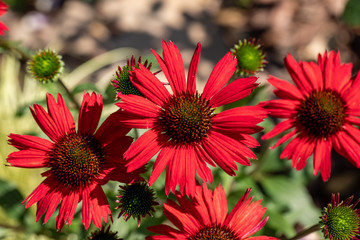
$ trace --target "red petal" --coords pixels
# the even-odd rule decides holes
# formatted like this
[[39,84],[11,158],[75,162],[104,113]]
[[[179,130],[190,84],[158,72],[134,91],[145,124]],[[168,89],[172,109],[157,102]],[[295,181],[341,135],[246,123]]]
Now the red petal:
[[224,189],[220,184],[219,187],[216,188],[215,187],[213,199],[214,203],[213,209],[214,207],[215,213],[216,223],[222,225],[224,222],[228,214],[228,210],[227,203],[226,195]]
[[175,151],[172,146],[168,145],[162,148],[158,156],[155,161],[151,175],[148,182],[150,186],[152,185],[164,170],[166,166],[167,166],[169,161],[172,161]]
[[35,136],[26,135],[10,134],[9,137],[9,143],[20,150],[25,150],[32,149],[39,150],[47,152],[48,151],[53,147],[53,143],[45,139]]
[[60,94],[58,94],[58,100],[59,104],[57,103],[56,102],[54,98],[51,94],[47,94],[47,102],[48,112],[50,116],[53,120],[61,135],[61,136],[65,136],[66,134],[75,130],[75,124],[72,116],[69,112],[71,118],[67,118],[67,114],[69,110],[66,106]]
[[287,81],[280,79],[270,75],[268,81],[268,82],[279,90],[280,90],[286,93],[288,99],[297,100],[299,100],[303,98],[303,94],[299,91],[299,89],[292,84]]
[[62,133],[61,132],[58,128],[54,121],[48,113],[40,106],[36,104],[33,105],[34,109],[30,108],[32,114],[34,118],[38,125],[42,130],[52,141],[56,142],[63,137]]
[[267,111],[257,106],[246,106],[242,107],[238,107],[227,110],[215,115],[212,121],[212,128],[215,130],[219,130],[231,132],[236,132],[246,134],[251,134],[256,133],[262,130],[263,128],[256,125],[262,121],[267,115]]
[[265,140],[273,137],[293,127],[295,127],[295,120],[293,119],[288,119],[279,123],[271,130],[267,133],[260,138],[264,140]]
[[135,95],[120,95],[121,100],[122,101],[116,104],[116,105],[122,109],[126,110],[125,111],[138,116],[141,116],[141,118],[154,118],[158,117],[160,109],[159,106],[156,105],[152,102],[145,98]]
[[170,98],[171,96],[168,91],[160,81],[158,78],[145,67],[140,64],[139,65],[140,69],[135,68],[133,72],[130,72],[130,77],[132,82],[134,86],[152,102],[157,105],[162,106],[166,100]]
[[167,45],[166,41],[163,41],[163,57],[168,71],[169,77],[169,79],[167,75],[167,80],[168,80],[172,90],[173,91],[175,95],[179,95],[185,92],[186,88],[185,71],[182,58],[179,50],[176,45],[172,42],[170,40],[168,44]]
[[101,95],[97,95],[94,91],[91,95],[87,93],[84,95],[81,108],[80,111],[78,123],[78,132],[84,134],[93,135],[98,125],[101,115],[103,106],[102,97]]
[[207,100],[208,100],[215,95],[214,94],[218,92],[229,80],[235,71],[236,67],[237,61],[232,52],[228,52],[216,65],[213,70],[210,76],[208,81],[205,86],[202,95],[202,99]]
[[198,43],[191,60],[188,74],[187,87],[187,92],[191,94],[195,94],[196,90],[196,77],[198,65],[200,57],[201,49],[201,45],[202,44]]
[[[300,66],[290,54],[288,54],[284,61],[285,61],[285,65],[291,77],[296,85],[300,90],[302,92],[309,93],[313,90],[312,87],[305,77],[302,69]],[[319,79],[320,82],[323,79]]]
[[47,160],[46,160],[48,157],[47,152],[35,150],[36,149],[31,149],[33,150],[23,150],[11,153],[8,157],[7,160],[10,164],[10,165],[14,167],[31,168],[39,168],[46,167]]
[[247,96],[254,91],[254,89],[259,85],[256,83],[257,77],[250,77],[248,78],[241,78],[234,81],[229,84],[216,93],[215,94],[210,100],[209,105],[212,107],[217,107],[234,102],[243,98]]
[[125,159],[129,160],[128,167],[128,171],[130,172],[143,166],[160,150],[162,146],[166,141],[165,137],[158,132],[153,130],[149,130],[142,135],[130,146],[128,150],[124,155]]
[[84,225],[85,229],[88,229],[90,225],[92,216],[91,214],[90,197],[90,192],[88,188],[84,188],[82,192],[82,222]]

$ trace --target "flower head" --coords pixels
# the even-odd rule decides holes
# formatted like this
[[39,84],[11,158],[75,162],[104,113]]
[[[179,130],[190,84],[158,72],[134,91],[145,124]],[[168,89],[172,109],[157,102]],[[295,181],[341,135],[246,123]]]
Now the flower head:
[[252,38],[249,39],[239,40],[239,43],[235,45],[233,49],[231,50],[237,59],[237,68],[236,73],[242,76],[255,74],[256,72],[263,71],[263,68],[267,62],[265,59],[265,54],[262,49],[262,47],[256,39]]
[[128,184],[121,187],[118,198],[119,198],[116,202],[120,204],[117,208],[121,210],[121,211],[118,217],[124,215],[124,219],[127,221],[130,217],[137,218],[138,226],[140,226],[141,217],[145,217],[147,214],[151,216],[151,212],[155,212],[154,206],[159,204],[155,200],[154,191],[148,186],[146,182],[137,182],[133,184]]
[[129,128],[114,127],[108,119],[96,131],[101,115],[103,104],[101,95],[86,93],[84,97],[79,116],[78,130],[75,129],[75,122],[61,95],[59,93],[57,103],[51,94],[47,94],[48,113],[40,106],[35,104],[30,110],[38,125],[52,141],[34,136],[10,134],[8,143],[20,150],[10,154],[7,160],[12,167],[33,168],[49,168],[41,175],[47,178],[23,201],[27,208],[37,202],[37,211],[36,218],[37,222],[45,213],[44,223],[46,223],[54,212],[61,201],[56,227],[59,231],[67,221],[70,226],[78,203],[82,200],[82,221],[87,230],[92,220],[97,228],[101,228],[101,217],[106,223],[111,214],[108,202],[101,186],[112,180],[129,183],[143,179],[138,175],[145,169],[140,169],[134,172],[128,173],[122,155],[132,142],[132,138],[124,135],[128,133]]
[[[8,8],[7,4],[6,4],[2,1],[0,0],[0,16],[1,16],[6,13]],[[4,35],[6,33],[3,31],[7,31],[8,29],[8,28],[4,23],[0,22],[0,35]]]
[[340,202],[340,194],[338,193],[337,195],[333,194],[332,195],[331,203],[323,210],[321,220],[320,222],[325,238],[329,238],[331,240],[360,240],[360,209],[355,209],[356,205],[360,202],[359,198],[355,203],[351,203],[353,199],[353,195],[345,200]]
[[37,80],[43,83],[47,83],[55,81],[62,75],[64,63],[62,62],[60,54],[59,56],[54,50],[47,49],[49,50],[39,50],[28,62],[28,66],[27,68],[29,73]]
[[[139,67],[139,64],[141,64],[141,58],[140,56],[137,62],[136,61],[133,55],[130,61],[127,57],[127,65],[125,65],[122,69],[119,65],[115,78],[111,80],[111,83],[115,89],[116,93],[117,93],[116,98],[117,100],[121,94],[127,95],[132,94],[140,96],[144,96],[143,95],[133,84],[130,79],[129,73],[134,70],[134,69]],[[151,62],[148,66],[148,60],[146,60],[143,65],[144,65],[149,71],[152,65],[152,63]]]
[[117,237],[117,232],[111,232],[110,230],[110,226],[107,227],[103,226],[102,226],[100,230],[96,230],[96,231],[90,234],[92,235],[88,237],[88,240],[122,240],[122,239]]
[[196,190],[194,198],[189,200],[187,197],[182,195],[178,192],[175,195],[178,203],[168,199],[163,208],[164,214],[176,228],[171,227],[167,225],[161,225],[149,227],[148,230],[161,235],[150,236],[146,237],[147,240],[164,239],[183,239],[198,240],[215,239],[232,240],[249,239],[274,240],[277,238],[262,236],[252,238],[251,236],[262,228],[268,220],[268,217],[262,219],[266,210],[261,204],[261,200],[254,202],[252,197],[248,198],[251,189],[247,189],[245,193],[230,213],[228,211],[226,196],[224,190],[221,186],[215,188],[214,192],[208,189],[205,183],[201,186],[196,186]]
[[235,175],[236,163],[250,165],[249,158],[256,159],[255,155],[248,147],[258,146],[258,142],[249,135],[261,131],[262,127],[256,125],[266,117],[266,111],[258,106],[250,106],[234,108],[220,113],[214,113],[215,108],[238,100],[250,94],[257,86],[256,77],[238,79],[225,86],[235,71],[237,62],[231,52],[227,53],[214,68],[202,94],[198,93],[196,89],[196,75],[200,54],[201,47],[199,43],[190,64],[188,78],[186,82],[183,62],[179,51],[174,43],[163,41],[163,59],[154,50],[153,52],[171,87],[173,94],[168,91],[159,80],[144,66],[140,64],[130,75],[132,82],[144,96],[128,95],[120,95],[121,101],[116,105],[121,108],[114,116],[118,122],[128,127],[149,129],[132,144],[124,156],[129,161],[128,166],[129,171],[142,167],[159,151],[148,185],[152,185],[166,166],[166,177],[165,190],[167,195],[179,185],[181,193],[194,196],[196,183],[195,176],[196,172],[205,182],[212,181],[212,174],[206,163],[213,166],[218,165],[229,175]]
[[347,159],[354,165],[360,168],[360,131],[355,127],[360,125],[359,117],[360,113],[360,97],[358,93],[360,89],[360,74],[351,80],[352,64],[340,64],[340,54],[330,50],[330,54],[326,52],[318,57],[318,64],[311,62],[296,62],[292,56],[288,55],[285,59],[285,65],[296,86],[286,81],[272,76],[267,80],[276,88],[274,92],[280,99],[263,102],[264,107],[269,110],[269,116],[286,119],[269,132],[264,135],[262,139],[268,139],[287,130],[292,129],[277,142],[273,147],[274,148],[291,139],[279,157],[292,159],[292,166],[299,170],[305,167],[307,159],[314,153],[314,175],[318,174],[320,169],[323,181],[329,180],[331,169],[331,150],[333,149]]

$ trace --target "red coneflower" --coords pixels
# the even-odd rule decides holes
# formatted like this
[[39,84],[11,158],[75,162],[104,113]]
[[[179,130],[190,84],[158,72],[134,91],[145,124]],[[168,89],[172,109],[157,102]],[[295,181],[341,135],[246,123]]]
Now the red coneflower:
[[[4,2],[0,0],[0,16],[1,16],[7,12],[8,7]],[[8,30],[8,28],[4,23],[0,22],[0,35],[4,35],[6,33],[4,32]]]
[[167,168],[165,190],[168,195],[170,191],[174,191],[179,183],[180,191],[188,195],[193,195],[195,190],[195,174],[205,181],[212,181],[212,174],[206,163],[215,167],[215,163],[230,175],[234,175],[237,168],[236,162],[245,165],[250,165],[248,158],[256,159],[255,155],[248,147],[258,146],[258,142],[248,134],[258,133],[263,128],[256,125],[266,117],[266,111],[259,106],[239,107],[218,113],[214,113],[215,108],[238,100],[250,94],[257,86],[256,77],[242,78],[236,80],[224,87],[235,71],[237,61],[231,52],[227,53],[214,68],[202,94],[198,93],[196,89],[196,75],[200,54],[201,47],[199,43],[190,64],[188,78],[186,82],[183,62],[179,51],[174,43],[163,41],[163,59],[153,50],[155,56],[171,87],[173,94],[168,91],[160,81],[145,67],[139,64],[139,69],[135,68],[131,75],[133,84],[145,97],[133,95],[120,95],[121,102],[117,104],[121,109],[114,115],[120,123],[128,127],[150,129],[132,144],[124,156],[129,162],[127,166],[129,171],[142,167],[157,153],[160,152],[156,160],[149,181],[151,186],[165,168]]
[[33,136],[10,134],[10,144],[20,150],[9,155],[7,159],[11,166],[26,168],[41,168],[45,167],[50,169],[41,174],[46,178],[23,202],[27,208],[37,202],[36,221],[45,213],[44,223],[46,223],[54,212],[61,201],[56,227],[60,231],[66,222],[70,225],[78,203],[82,200],[82,221],[87,230],[92,220],[97,228],[101,228],[101,217],[106,223],[111,214],[108,202],[101,186],[112,180],[129,183],[143,179],[138,175],[143,169],[128,173],[122,156],[132,142],[132,138],[124,135],[130,130],[126,128],[114,128],[107,119],[96,132],[103,106],[102,96],[94,94],[85,94],[80,111],[77,132],[75,128],[75,122],[61,95],[58,93],[58,103],[51,94],[47,95],[48,112],[36,104],[30,109],[34,118],[41,129],[52,141]]
[[277,88],[274,92],[280,99],[263,102],[265,108],[269,110],[269,116],[287,119],[276,125],[271,131],[264,135],[262,139],[268,139],[289,129],[293,130],[283,136],[272,148],[276,147],[290,139],[292,139],[283,151],[280,157],[292,159],[292,166],[299,170],[305,167],[307,159],[314,153],[314,176],[320,170],[323,181],[329,180],[331,169],[331,149],[333,148],[357,167],[360,168],[360,131],[352,125],[360,125],[360,94],[360,73],[355,79],[351,79],[352,63],[340,64],[340,54],[330,50],[330,54],[326,52],[318,57],[318,64],[311,62],[296,62],[290,54],[285,58],[285,64],[296,86],[284,80],[271,76],[268,80],[270,84]]
[[178,203],[168,199],[163,208],[164,214],[176,228],[174,228],[164,224],[156,226],[149,227],[148,230],[161,235],[145,237],[147,240],[166,239],[183,239],[198,240],[213,239],[236,240],[274,240],[278,238],[263,236],[250,237],[255,233],[261,229],[267,221],[268,217],[262,219],[266,210],[261,204],[261,200],[252,203],[253,197],[248,198],[251,189],[247,189],[245,193],[229,214],[228,211],[226,196],[224,189],[220,186],[215,188],[214,192],[208,189],[205,183],[201,186],[196,186],[196,190],[194,198],[190,200],[178,192],[175,195]]

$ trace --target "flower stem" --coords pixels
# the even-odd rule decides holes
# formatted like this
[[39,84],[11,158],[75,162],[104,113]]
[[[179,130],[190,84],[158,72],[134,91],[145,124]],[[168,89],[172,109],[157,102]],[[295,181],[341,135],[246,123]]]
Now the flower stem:
[[77,109],[78,110],[80,111],[80,106],[78,102],[76,100],[73,95],[63,82],[60,78],[59,78],[57,82],[59,82],[59,83],[63,88],[66,92],[68,96],[73,103]]
[[288,239],[286,238],[282,240],[295,240],[300,239],[307,235],[317,231],[321,230],[321,224],[320,223],[313,225],[313,226],[302,231],[297,234],[297,235],[292,238]]

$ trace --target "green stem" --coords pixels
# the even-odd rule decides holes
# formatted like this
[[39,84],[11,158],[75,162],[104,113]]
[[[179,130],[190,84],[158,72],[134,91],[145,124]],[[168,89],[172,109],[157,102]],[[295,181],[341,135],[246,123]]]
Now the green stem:
[[319,223],[315,225],[307,229],[306,229],[301,232],[297,233],[297,235],[292,238],[288,239],[282,239],[285,240],[295,240],[303,238],[303,237],[308,235],[314,232],[321,230],[321,224]]
[[20,227],[12,226],[4,224],[0,224],[0,228],[12,229],[12,230],[16,231],[25,232],[26,229],[24,227]]
[[73,95],[66,86],[60,78],[59,78],[57,82],[59,82],[59,83],[63,88],[66,92],[69,98],[73,103],[77,109],[78,110],[80,111],[80,106],[78,102],[76,100]]

